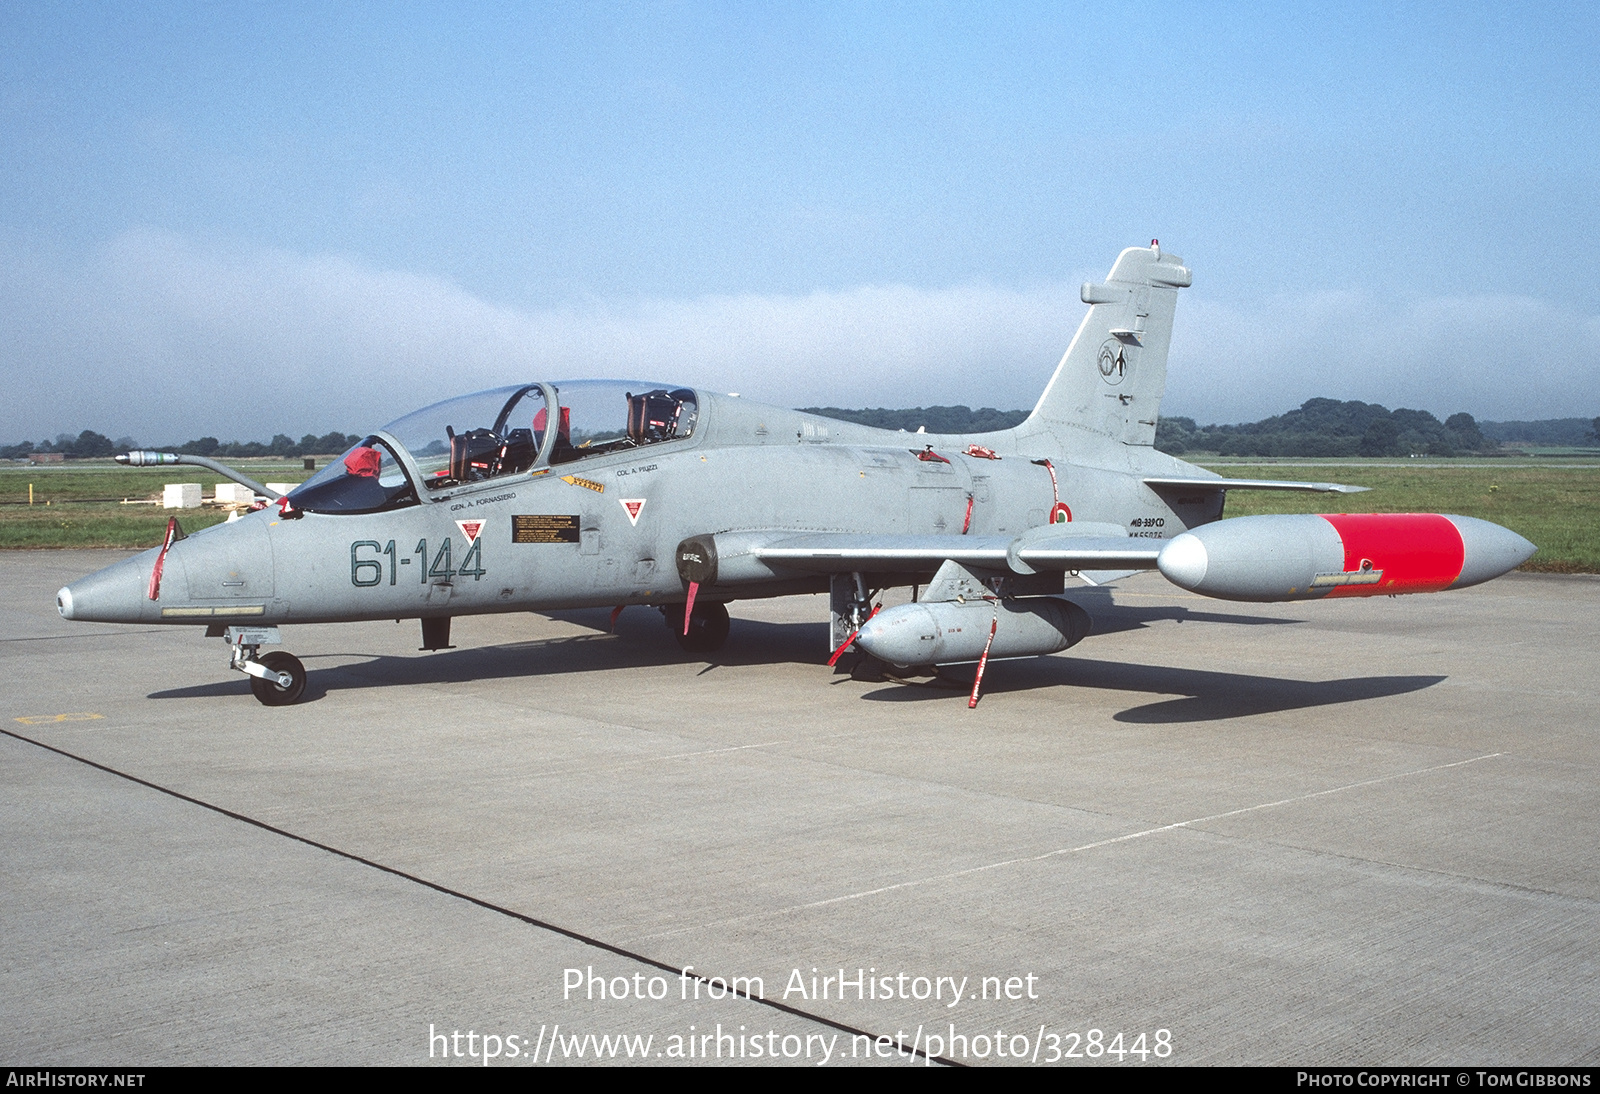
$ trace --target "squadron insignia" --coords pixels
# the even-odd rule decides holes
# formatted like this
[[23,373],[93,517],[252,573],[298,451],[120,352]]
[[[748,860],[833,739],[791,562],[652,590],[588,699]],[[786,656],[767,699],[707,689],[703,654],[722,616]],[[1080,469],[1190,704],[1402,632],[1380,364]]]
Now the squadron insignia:
[[1126,356],[1126,348],[1115,339],[1109,339],[1101,346],[1098,357],[1098,365],[1101,376],[1109,384],[1114,386],[1121,383],[1126,373],[1129,363]]

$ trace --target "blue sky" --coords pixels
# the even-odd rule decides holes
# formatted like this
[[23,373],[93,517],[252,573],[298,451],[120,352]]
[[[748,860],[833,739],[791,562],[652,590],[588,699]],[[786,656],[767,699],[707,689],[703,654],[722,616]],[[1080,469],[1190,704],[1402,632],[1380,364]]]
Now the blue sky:
[[539,376],[647,375],[782,403],[1031,405],[1081,317],[1077,283],[1104,275],[1119,249],[1158,237],[1196,271],[1180,302],[1164,412],[1220,421],[1256,419],[1320,394],[1501,418],[1600,414],[1600,278],[1596,278],[1599,96],[1591,54],[1600,24],[1591,7],[1225,6],[601,4],[530,7],[1,4],[0,16],[0,364],[16,397],[0,402],[0,441],[86,428],[148,440],[368,428],[444,394]]

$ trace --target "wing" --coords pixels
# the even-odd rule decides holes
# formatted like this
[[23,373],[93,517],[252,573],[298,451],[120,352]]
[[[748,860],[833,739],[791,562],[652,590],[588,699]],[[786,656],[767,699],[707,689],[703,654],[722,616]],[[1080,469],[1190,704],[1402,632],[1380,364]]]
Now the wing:
[[1127,571],[1153,569],[1164,540],[1130,539],[1119,526],[1102,524],[1068,532],[1055,531],[1064,525],[1047,526],[1018,536],[917,535],[822,533],[784,536],[750,546],[749,555],[769,565],[811,572],[924,572],[937,569],[946,560],[973,567],[1016,572],[1099,570]]

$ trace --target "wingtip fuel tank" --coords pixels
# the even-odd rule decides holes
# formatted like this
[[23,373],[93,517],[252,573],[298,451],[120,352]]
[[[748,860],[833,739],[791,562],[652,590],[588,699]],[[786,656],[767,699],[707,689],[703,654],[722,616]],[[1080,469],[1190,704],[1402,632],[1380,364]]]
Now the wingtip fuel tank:
[[1238,517],[1199,527],[1173,538],[1158,555],[1157,567],[1173,584],[1204,595],[1240,601],[1275,601],[1428,592],[1472,586],[1514,569],[1532,555],[1537,547],[1509,529],[1472,517],[1431,514],[1337,514]]

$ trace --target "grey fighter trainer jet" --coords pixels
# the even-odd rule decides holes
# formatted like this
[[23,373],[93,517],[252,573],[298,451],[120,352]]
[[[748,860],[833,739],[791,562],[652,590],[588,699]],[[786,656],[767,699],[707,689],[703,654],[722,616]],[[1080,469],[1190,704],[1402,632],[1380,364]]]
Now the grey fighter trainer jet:
[[[1050,654],[1078,643],[1092,628],[1086,611],[1062,595],[1067,575],[1095,584],[1151,568],[1192,592],[1234,600],[1277,601],[1426,592],[1479,584],[1524,562],[1536,548],[1508,529],[1470,517],[1412,514],[1221,518],[1228,490],[1356,491],[1340,484],[1226,479],[1153,449],[1176,299],[1192,273],[1154,242],[1122,252],[1106,280],[1081,287],[1087,314],[1029,418],[1011,430],[960,436],[878,430],[673,384],[583,381],[529,382],[439,402],[378,430],[284,497],[225,468],[206,463],[270,499],[263,509],[185,537],[174,520],[162,545],[63,587],[57,605],[67,620],[197,626],[229,643],[232,667],[250,675],[255,696],[268,706],[294,703],[307,682],[303,664],[274,645],[281,625],[417,617],[425,650],[447,648],[453,616],[588,607],[656,606],[685,651],[715,652],[728,636],[730,600],[829,591],[834,659],[852,644],[884,665],[911,668],[977,662],[972,704],[988,658]],[[877,611],[873,596],[889,586],[918,586],[915,602]],[[194,457],[136,451],[118,459],[141,466],[204,462]]]

